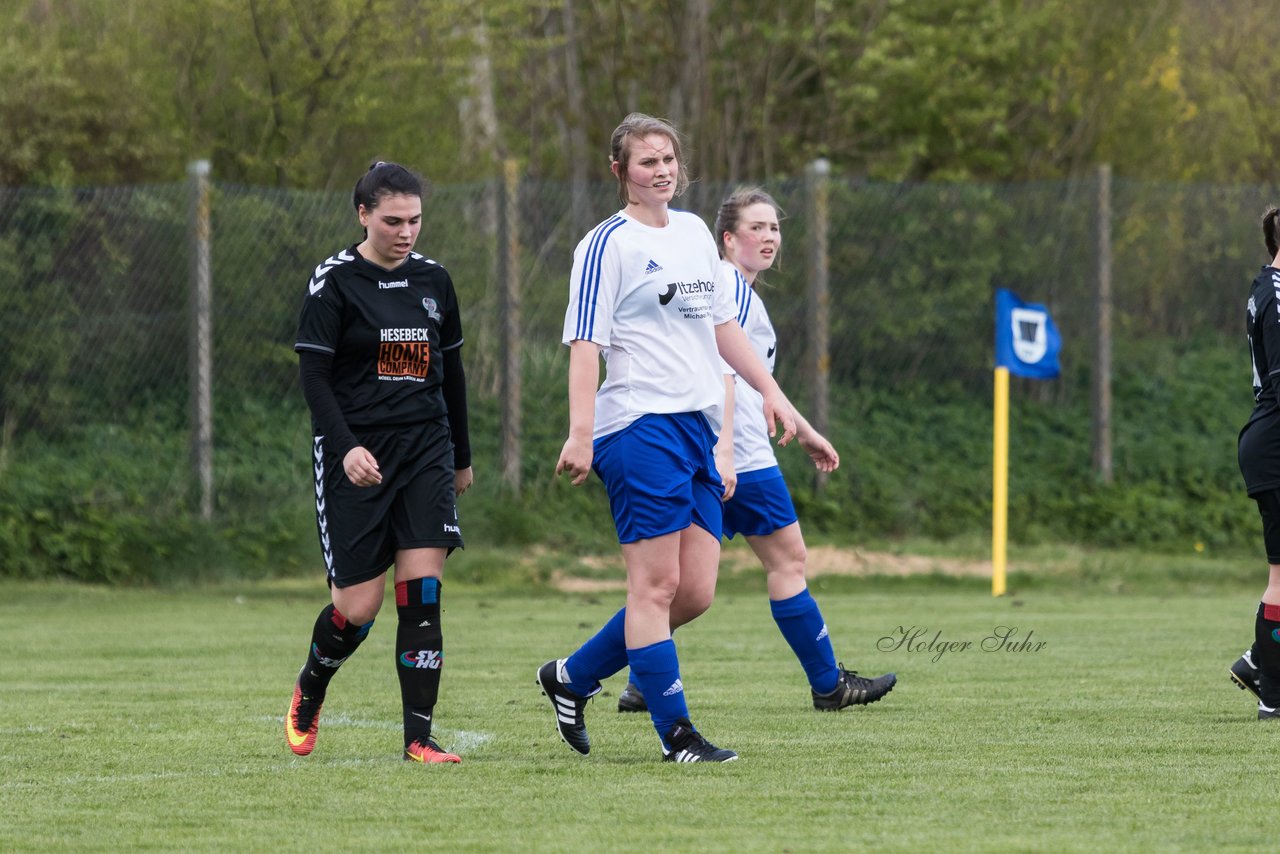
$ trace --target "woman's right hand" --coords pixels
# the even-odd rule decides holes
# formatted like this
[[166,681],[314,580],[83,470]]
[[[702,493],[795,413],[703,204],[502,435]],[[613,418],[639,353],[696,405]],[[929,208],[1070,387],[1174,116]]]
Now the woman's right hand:
[[343,461],[344,471],[351,482],[356,486],[365,487],[376,485],[382,482],[382,477],[376,460],[363,446],[356,446],[346,454]]
[[593,456],[593,441],[589,438],[580,438],[571,435],[566,441],[560,454],[555,470],[556,476],[564,473],[570,476],[572,485],[578,486],[584,483],[590,473]]

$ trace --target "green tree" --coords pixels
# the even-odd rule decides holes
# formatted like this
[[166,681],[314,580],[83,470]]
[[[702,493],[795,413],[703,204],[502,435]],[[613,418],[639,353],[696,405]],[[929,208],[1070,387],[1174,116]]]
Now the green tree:
[[157,94],[156,72],[142,34],[135,27],[140,3],[135,0],[38,0],[15,12],[0,49],[0,184],[90,184],[143,182],[181,168],[180,137]]

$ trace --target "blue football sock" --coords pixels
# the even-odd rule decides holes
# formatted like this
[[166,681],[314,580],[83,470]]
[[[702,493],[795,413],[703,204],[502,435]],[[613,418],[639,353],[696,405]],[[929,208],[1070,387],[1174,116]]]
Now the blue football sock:
[[673,640],[668,639],[645,647],[627,650],[627,658],[631,668],[631,677],[645,699],[654,726],[665,747],[669,748],[665,741],[666,734],[679,719],[689,720],[689,715],[680,674],[676,648]]
[[[638,692],[638,684],[635,679],[633,674],[629,672],[628,675],[628,683],[636,687]],[[676,629],[672,629],[672,639],[674,642],[674,634]]]
[[624,632],[625,608],[618,611],[599,631],[568,658],[565,665],[570,680],[565,687],[580,697],[586,697],[598,689],[601,680],[613,675],[626,666],[628,659]]
[[771,613],[779,629],[800,662],[813,690],[820,694],[830,693],[837,685],[839,672],[825,622],[815,601],[807,588],[794,596],[784,600],[770,600]]

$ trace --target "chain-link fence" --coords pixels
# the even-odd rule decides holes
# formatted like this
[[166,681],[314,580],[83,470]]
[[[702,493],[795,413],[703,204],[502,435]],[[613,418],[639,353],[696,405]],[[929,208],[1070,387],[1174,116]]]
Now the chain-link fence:
[[[990,396],[993,290],[1003,286],[1050,308],[1065,340],[1063,381],[1037,389],[1047,400],[1079,400],[1090,384],[1101,203],[1096,175],[1073,180],[1007,185],[870,183],[831,177],[825,186],[826,206],[816,205],[815,177],[768,187],[785,210],[783,252],[763,291],[780,338],[779,378],[796,401],[807,401],[815,365],[829,364],[832,396],[862,387],[936,386],[938,392]],[[0,189],[0,465],[34,441],[45,447],[90,441],[100,471],[111,471],[111,456],[174,452],[112,443],[115,427],[146,425],[158,435],[187,435],[191,402],[191,187],[183,184],[126,188]],[[548,395],[563,395],[563,356],[559,342],[573,248],[587,228],[617,208],[613,182],[592,184],[576,209],[566,182],[509,180],[436,187],[426,201],[418,251],[441,262],[452,274],[462,302],[470,396],[481,412],[497,403],[512,353],[524,382],[522,433],[563,436],[562,418],[548,419]],[[294,334],[305,283],[316,263],[360,238],[349,195],[215,184],[211,199],[213,436],[217,448],[252,446],[284,434],[303,442],[308,427],[296,377]],[[1241,334],[1245,287],[1263,259],[1258,225],[1270,188],[1113,181],[1109,203],[1116,340]],[[808,303],[816,211],[825,208],[830,292],[824,307]],[[181,505],[194,497],[190,464],[179,456],[147,493]],[[710,221],[729,186],[699,183],[679,202]],[[241,471],[215,467],[219,507],[242,501],[237,489],[254,483],[251,464]],[[807,352],[815,317],[830,326],[828,356]]]

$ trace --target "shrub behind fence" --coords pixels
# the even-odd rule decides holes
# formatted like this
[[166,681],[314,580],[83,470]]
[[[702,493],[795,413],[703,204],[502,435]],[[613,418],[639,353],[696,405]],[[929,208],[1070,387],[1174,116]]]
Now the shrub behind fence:
[[[829,369],[830,396],[909,386],[947,395],[990,397],[993,290],[1002,286],[1050,307],[1065,340],[1063,379],[1033,389],[1044,402],[1077,403],[1087,395],[1092,373],[1100,206],[1098,176],[1027,184],[885,184],[826,178],[826,221],[815,221],[816,175],[768,187],[785,210],[783,252],[763,291],[780,337],[779,378],[795,400],[811,407],[815,376]],[[188,444],[191,428],[191,187],[186,184],[119,188],[0,188],[0,467],[30,447],[50,448],[137,426]],[[567,183],[521,179],[510,170],[495,181],[436,187],[426,201],[418,250],[448,268],[460,293],[471,395],[480,408],[513,397],[523,385],[535,389],[509,414],[499,445],[509,448],[523,435],[560,435],[563,404],[548,405],[544,375],[562,370],[560,338],[573,248],[587,228],[617,209],[613,183],[590,187],[591,215],[574,217]],[[261,445],[264,430],[302,439],[306,429],[292,344],[305,283],[318,262],[361,238],[348,194],[225,185],[213,182],[210,206],[212,417],[214,448]],[[1261,187],[1164,184],[1115,180],[1109,198],[1114,334],[1119,342],[1240,336],[1246,285],[1264,259],[1257,221],[1273,190]],[[166,481],[150,489],[176,513],[199,508],[198,481],[185,458],[177,458]],[[214,454],[217,507],[272,500],[253,491],[251,474],[221,468]],[[677,203],[711,219],[730,187],[703,183]],[[810,285],[819,265],[827,270],[826,296],[815,306]],[[811,352],[814,322],[827,324],[828,353]],[[815,261],[811,241],[826,229],[826,256]],[[1243,351],[1239,370],[1221,380],[1247,388]],[[518,487],[519,459],[503,474]]]

